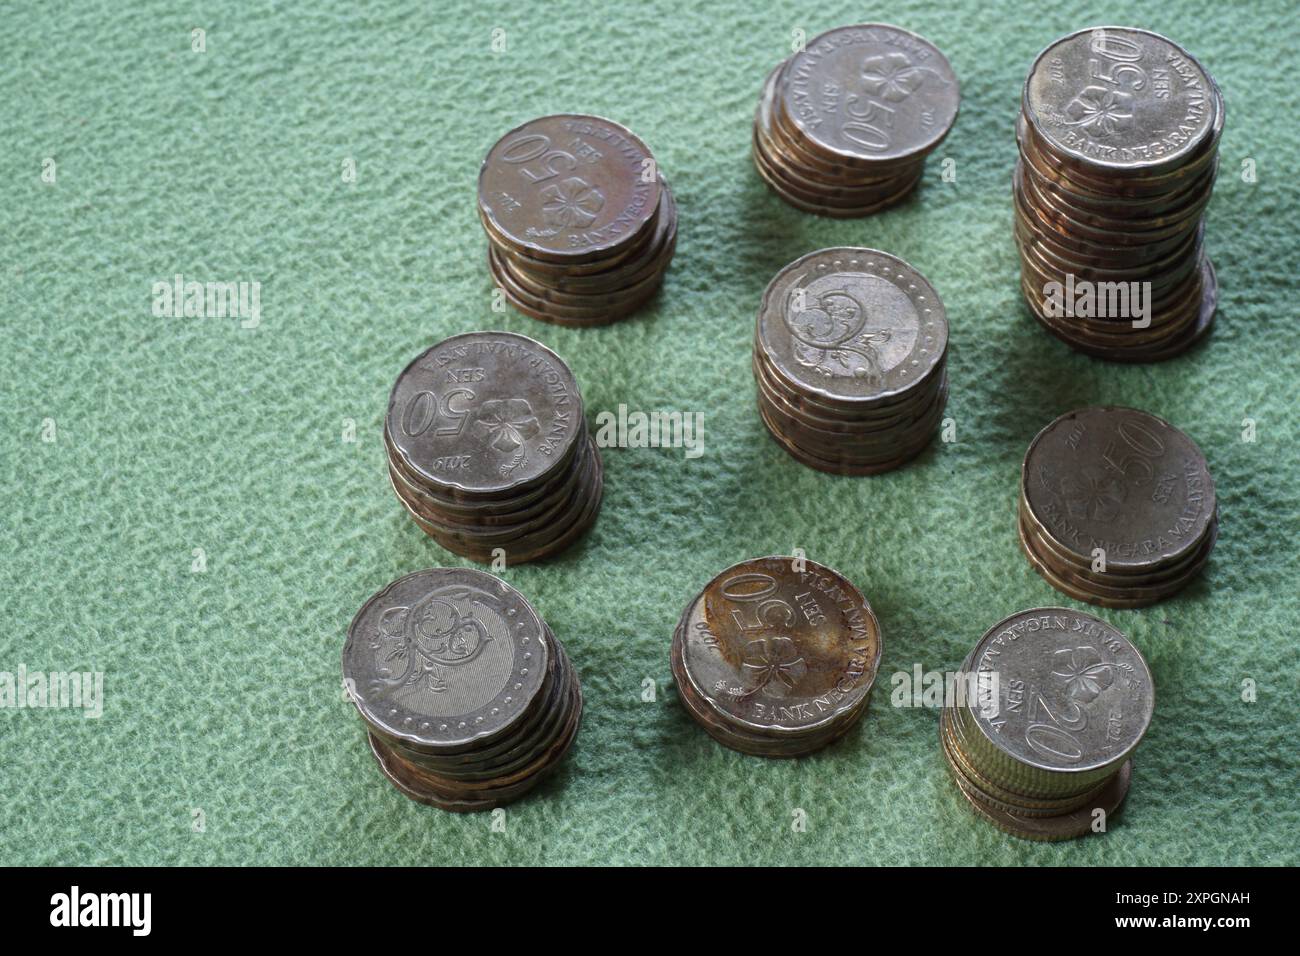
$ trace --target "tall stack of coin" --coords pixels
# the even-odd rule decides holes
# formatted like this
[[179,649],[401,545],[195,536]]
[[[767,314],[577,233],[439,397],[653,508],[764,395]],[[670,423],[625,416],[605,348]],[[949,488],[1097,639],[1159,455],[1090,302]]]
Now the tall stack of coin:
[[765,82],[753,123],[752,154],[758,173],[780,198],[800,210],[841,218],[867,216],[907,197],[919,181],[926,156],[944,139],[955,120],[960,102],[958,81],[944,55],[923,37],[885,23],[839,27],[821,34],[776,67]]
[[845,734],[865,712],[883,648],[880,627],[872,609],[859,590],[837,572],[805,559],[775,556],[745,561],[717,575],[687,606],[673,636],[669,659],[681,698],[690,716],[721,744],[747,754],[772,757],[796,757],[824,747]]
[[940,712],[941,749],[958,788],[978,814],[1014,836],[1041,841],[1064,840],[1100,830],[1126,797],[1131,779],[1131,755],[1148,728],[1154,705],[1154,690],[1147,664],[1135,647],[1114,627],[1092,615],[1068,609],[1048,607],[1022,611],[999,622],[982,637],[963,665],[954,686],[960,693]]
[[571,326],[603,325],[633,313],[656,293],[675,250],[678,217],[672,193],[646,145],[625,127],[599,116],[561,114],[537,118],[510,131],[492,147],[481,165],[478,187],[479,215],[489,240],[489,265],[493,278],[507,300],[522,312],[540,320]]
[[1023,294],[1035,318],[1056,336],[1082,352],[1116,361],[1157,361],[1182,353],[1209,331],[1217,307],[1216,275],[1203,247],[1203,214],[1210,200],[1218,165],[1217,148],[1225,117],[1224,100],[1209,73],[1186,51],[1162,36],[1138,28],[1104,27],[1079,31],[1054,42],[1037,57],[1025,83],[1017,129],[1020,156],[1014,173],[1015,235],[1020,255]]
[[507,332],[472,332],[450,337],[422,353],[405,368],[392,388],[384,429],[390,480],[402,504],[424,531],[451,552],[486,563],[501,555],[512,565],[556,554],[578,539],[594,523],[603,495],[603,472],[599,452],[587,429],[581,393],[571,371],[557,355],[529,337]]
[[798,460],[822,471],[850,475],[872,474],[895,468],[919,454],[930,442],[944,410],[948,392],[946,365],[948,327],[944,306],[930,283],[906,262],[871,248],[838,247],[811,253],[783,268],[766,288],[756,323],[753,363],[760,415],[775,440]]
[[1021,546],[1035,569],[1056,589],[1074,598],[1113,608],[1132,608],[1152,604],[1184,588],[1204,567],[1216,542],[1218,528],[1215,489],[1204,455],[1189,437],[1157,416],[1130,408],[1108,406],[1079,409],[1054,420],[1035,437],[1023,460],[1019,501]]
[[471,569],[436,568],[415,572],[391,583],[368,600],[353,618],[341,659],[345,685],[367,728],[370,747],[384,775],[407,796],[450,811],[487,810],[518,798],[536,786],[564,757],[578,732],[583,702],[576,674],[555,636],[521,593],[490,574]]

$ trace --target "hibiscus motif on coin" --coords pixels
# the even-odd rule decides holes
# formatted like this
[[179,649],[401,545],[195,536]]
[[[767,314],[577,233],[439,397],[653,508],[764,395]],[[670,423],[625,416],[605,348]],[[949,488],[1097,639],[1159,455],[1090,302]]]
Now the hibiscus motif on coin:
[[562,183],[549,185],[540,192],[544,202],[542,208],[547,224],[558,230],[566,228],[585,228],[595,221],[605,202],[603,194],[598,189],[579,177],[571,177]]

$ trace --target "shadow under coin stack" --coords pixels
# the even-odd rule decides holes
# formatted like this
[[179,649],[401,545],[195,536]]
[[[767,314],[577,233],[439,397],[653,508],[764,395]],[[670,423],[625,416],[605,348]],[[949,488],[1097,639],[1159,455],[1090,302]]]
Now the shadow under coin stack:
[[1218,527],[1215,488],[1204,455],[1189,437],[1155,415],[1129,408],[1110,406],[1085,408],[1065,414],[1038,432],[1023,461],[1019,501],[1021,546],[1034,568],[1056,589],[1073,598],[1112,608],[1132,608],[1150,605],[1180,590],[1202,571],[1215,545]]
[[1154,707],[1154,688],[1146,662],[1124,635],[1102,620],[1080,611],[1049,607],[1022,611],[1001,621],[985,634],[961,667],[955,687],[963,689],[962,697],[943,707],[940,718],[941,749],[955,783],[977,813],[1006,832],[1029,840],[1058,841],[1101,831],[1127,795],[1131,779],[1131,755],[1148,728]]
[[721,744],[749,755],[793,758],[823,748],[848,732],[865,712],[882,653],[882,636],[875,614],[859,590],[833,570],[804,559],[776,556],[742,562],[721,573],[688,605],[673,636],[669,659],[681,699],[691,717]]
[[956,118],[960,101],[958,82],[945,56],[927,40],[905,30],[882,23],[840,27],[821,34],[776,67],[766,79],[754,120],[751,154],[760,177],[787,203],[803,211],[837,218],[864,217],[906,198],[921,179],[925,158],[944,139]]
[[535,119],[507,133],[489,152],[482,165],[478,185],[479,216],[489,239],[488,261],[494,281],[510,303],[532,318],[567,326],[603,325],[636,311],[656,293],[674,253],[677,233],[677,212],[672,193],[645,144],[623,126],[593,115],[561,114]]
[[576,674],[556,637],[520,593],[493,576],[473,569],[428,569],[398,579],[370,598],[353,619],[341,659],[345,685],[367,728],[370,747],[384,775],[406,796],[451,811],[487,810],[522,797],[549,774],[568,751],[578,731],[584,704]]
[[1224,124],[1225,104],[1212,78],[1190,54],[1162,36],[1139,29],[1107,27],[1080,31],[1056,41],[1038,56],[1025,83],[1017,129],[1019,157],[1013,177],[1015,232],[1021,263],[1022,291],[1031,312],[1051,333],[1085,354],[1116,361],[1159,361],[1182,353],[1210,330],[1218,303],[1215,272],[1203,249],[1203,216],[1211,196],[1218,165],[1217,147]]
[[554,353],[529,337],[507,332],[474,332],[450,337],[421,354],[404,369],[391,391],[384,431],[391,485],[418,526],[449,551],[485,563],[500,555],[513,565],[554,555],[576,541],[595,521],[603,495],[603,470],[598,449],[588,433],[580,390],[567,365]]
[[901,259],[870,248],[837,247],[808,254],[783,269],[766,288],[756,323],[753,362],[760,415],[773,438],[797,460],[822,471],[846,475],[866,475],[890,470],[914,458],[929,444],[942,417],[948,394],[946,367],[948,326],[942,301],[927,280]]

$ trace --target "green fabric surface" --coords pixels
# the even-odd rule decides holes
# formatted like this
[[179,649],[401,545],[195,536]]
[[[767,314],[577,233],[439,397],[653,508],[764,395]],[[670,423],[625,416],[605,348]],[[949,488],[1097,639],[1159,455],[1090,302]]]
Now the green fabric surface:
[[[5,347],[0,352],[4,524],[0,561],[5,620],[0,670],[105,671],[104,714],[6,708],[0,715],[6,785],[0,816],[2,863],[474,863],[1297,864],[1298,628],[1295,217],[1300,216],[1293,70],[1299,37],[1292,5],[1277,0],[1240,10],[1196,4],[1020,2],[781,5],[748,3],[358,4],[333,1],[314,5],[26,4],[6,10],[1,76]],[[389,580],[421,567],[458,563],[407,519],[386,482],[380,428],[389,386],[412,356],[447,335],[487,327],[523,332],[557,350],[578,376],[589,410],[703,411],[705,454],[687,461],[679,449],[606,449],[604,511],[590,536],[556,560],[506,570],[569,649],[587,697],[584,727],[564,768],[491,831],[489,815],[451,815],[408,801],[380,776],[338,678],[344,632],[358,605]],[[955,668],[987,627],[1018,608],[1073,603],[1040,580],[1017,549],[1015,516],[1019,462],[1033,434],[1061,411],[1098,402],[1136,405],[1168,419],[1201,444],[1217,483],[1223,531],[1206,574],[1179,597],[1144,611],[1096,611],[1126,632],[1151,662],[1158,700],[1125,809],[1105,836],[1049,846],[1016,841],[974,817],[947,776],[938,747],[936,710],[890,707],[892,673]],[[1009,189],[1020,88],[1034,55],[1057,36],[1098,22],[1150,27],[1185,45],[1216,76],[1228,103],[1222,170],[1208,217],[1208,245],[1222,287],[1218,323],[1206,346],[1164,365],[1123,367],[1079,356],[1038,329],[1020,300]],[[903,257],[931,279],[949,310],[952,444],[937,442],[909,468],[867,479],[833,478],[798,465],[767,437],[754,406],[749,347],[759,294],[780,266],[817,247],[867,244]],[[474,191],[480,157],[503,132],[532,116],[587,111],[624,122],[651,146],[680,204],[680,240],[662,294],[639,316],[606,329],[567,330],[493,308]],[[885,653],[870,714],[845,741],[812,758],[773,762],[725,751],[690,720],[675,697],[666,653],[683,604],[729,563],[797,547],[859,583],[882,620]],[[748,158],[752,114],[761,83],[801,27],[808,34],[866,19],[882,19],[921,33],[945,51],[962,83],[962,112],[911,202],[862,221],[831,221],[794,211],[764,188]],[[152,285],[178,274],[201,281],[261,281],[261,322],[153,316]],[[956,160],[957,182],[940,181],[942,159]],[[206,29],[206,53],[191,51],[193,27]],[[807,832],[792,832],[793,809],[807,812]],[[1244,418],[1257,422],[1257,441],[1241,441]],[[1242,702],[1244,679],[1258,683],[1257,702]],[[1249,157],[1259,181],[1238,175]]]

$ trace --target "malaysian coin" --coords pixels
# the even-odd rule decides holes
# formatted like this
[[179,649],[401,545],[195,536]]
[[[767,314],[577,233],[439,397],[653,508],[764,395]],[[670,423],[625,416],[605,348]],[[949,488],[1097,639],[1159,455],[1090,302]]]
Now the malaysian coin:
[[946,363],[948,328],[943,302],[928,281],[904,261],[875,249],[839,247],[808,254],[781,270],[765,290],[756,323],[753,363],[760,416],[775,440],[801,462],[831,473],[866,475],[894,468],[916,456],[929,444],[947,399]]
[[489,272],[504,298],[522,312],[540,320],[571,326],[601,325],[627,316],[652,299],[676,248],[677,215],[670,188],[644,143],[623,126],[601,117],[578,114],[561,114],[537,118],[507,133],[489,152],[480,170],[478,197],[480,219],[489,241]]
[[371,748],[385,776],[408,796],[454,811],[485,809],[520,797],[550,772],[571,745],[581,714],[581,692],[564,650],[522,594],[491,575],[471,569],[434,568],[410,574],[388,585],[365,603],[352,621],[342,656],[344,684],[367,728]]
[[964,691],[940,713],[940,750],[957,787],[976,812],[1008,833],[1031,840],[1060,840],[1085,835],[1118,810],[1129,790],[1133,753],[1147,731],[1155,707],[1152,677],[1140,652],[1113,625],[1083,612],[1048,606],[1017,612],[988,630],[962,664],[957,685]]
[[538,258],[561,262],[601,259],[637,236],[659,207],[660,183],[650,151],[629,129],[596,115],[560,114],[534,119],[510,131],[489,151],[480,169],[478,191],[480,209],[497,234],[511,247]]
[[405,368],[391,391],[384,432],[390,482],[398,498],[417,525],[447,549],[475,560],[492,561],[502,552],[514,564],[555,554],[581,536],[594,520],[604,493],[600,454],[588,435],[580,391],[568,367],[552,351],[525,336],[503,332],[475,332],[451,337],[425,351]]
[[1203,454],[1189,437],[1160,418],[1142,411],[1114,405],[1075,410],[1053,421],[1034,438],[1022,462],[1021,493],[1022,522],[1031,530],[1026,545],[1055,571],[1054,578],[1069,580],[1073,591],[1095,590],[1097,598],[1123,599],[1127,590],[1134,601],[1164,596],[1162,583],[1184,584],[1206,563],[1217,528],[1216,490]]
[[859,590],[836,572],[810,561],[788,557],[768,557],[741,562],[715,577],[690,606],[681,626],[679,684],[684,695],[701,704],[716,726],[732,731],[742,741],[757,737],[779,743],[790,756],[827,743],[865,708],[880,660],[882,642],[878,619]]
[[908,31],[882,23],[840,27],[823,33],[774,69],[765,80],[754,120],[752,154],[758,175],[786,202],[803,211],[839,218],[867,216],[909,196],[921,177],[925,157],[945,138],[957,116],[960,100],[958,82],[945,57],[930,42]]
[[[1022,110],[1015,129],[1020,155],[1013,178],[1015,236],[1022,266],[1022,288],[1032,316],[1057,337],[1086,354],[1114,361],[1159,361],[1181,354],[1209,332],[1217,302],[1217,283],[1203,247],[1203,217],[1210,200],[1218,164],[1217,149],[1226,113],[1221,92],[1197,60],[1170,40],[1148,31],[1121,27],[1099,27],[1070,34],[1047,47],[1033,63],[1022,92]],[[1078,309],[1056,289],[1077,283],[1126,294],[1102,295]],[[1130,308],[1132,295],[1144,295],[1146,310]]]
[[1029,796],[1061,796],[1086,790],[1113,775],[1132,753],[1148,729],[1154,706],[1153,681],[1143,656],[1118,629],[1089,613],[1063,608],[1034,608],[1012,615],[990,628],[972,651],[968,672],[978,675],[978,699],[955,711],[971,760],[1008,789]]
[[1181,47],[1157,33],[1133,28],[1108,26],[1080,30],[1055,41],[1040,53],[1030,70],[1023,92],[1023,111],[1032,128],[1043,136],[1056,154],[1088,170],[1120,175],[1149,174],[1154,170],[1171,168],[1192,155],[1214,128],[1217,105],[1214,84],[1200,64]]
[[885,24],[872,23],[836,28],[814,38],[790,58],[777,97],[777,106],[813,149],[834,160],[855,164],[905,161],[930,152],[946,136],[956,118],[960,102],[958,81],[945,57],[933,44],[913,32]]
[[389,736],[416,746],[453,749],[470,745],[478,746],[510,730],[525,713],[545,674],[549,652],[540,618],[519,592],[489,574],[472,569],[435,568],[417,572],[396,580],[367,600],[352,621],[343,654],[344,682],[364,721]]
[[450,494],[503,496],[546,476],[585,431],[583,404],[576,381],[563,361],[545,346],[524,336],[507,332],[472,332],[447,338],[413,360],[400,375],[390,395],[385,428],[400,459],[432,486]]

